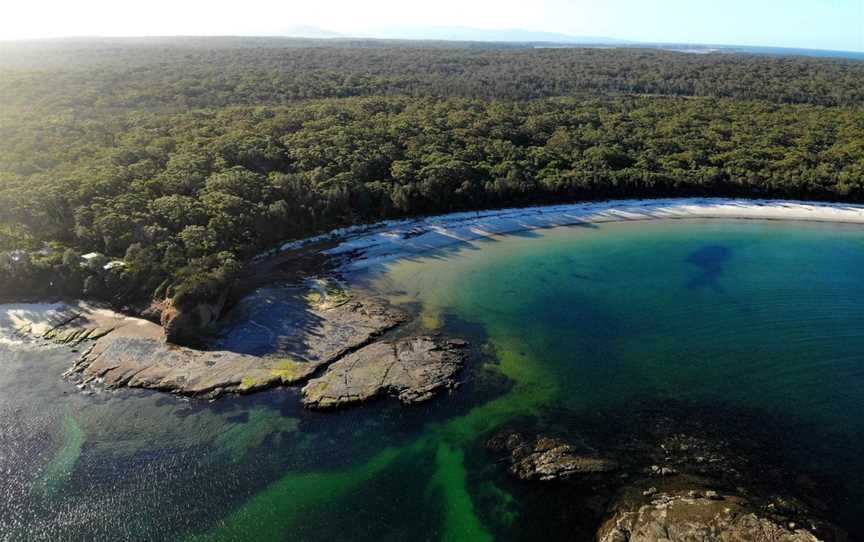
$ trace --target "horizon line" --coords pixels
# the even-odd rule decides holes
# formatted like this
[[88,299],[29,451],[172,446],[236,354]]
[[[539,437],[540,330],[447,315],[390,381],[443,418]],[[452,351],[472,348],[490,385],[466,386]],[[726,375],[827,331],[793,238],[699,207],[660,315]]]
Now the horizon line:
[[480,29],[494,31],[522,31],[565,35],[577,40],[581,38],[600,40],[604,39],[613,40],[607,43],[601,42],[594,43],[575,41],[547,40],[482,40],[443,38],[384,38],[366,35],[308,36],[299,36],[286,34],[168,34],[114,35],[100,34],[10,38],[0,38],[0,44],[73,40],[122,40],[176,38],[195,39],[222,38],[292,39],[296,40],[325,41],[365,40],[389,42],[469,43],[488,44],[554,44],[576,48],[583,47],[612,46],[616,48],[623,48],[643,46],[677,46],[729,48],[742,47],[758,49],[772,49],[860,54],[864,55],[864,50],[840,49],[782,45],[760,45],[741,43],[719,43],[679,41],[649,41],[631,40],[606,36],[582,35],[578,36],[557,32],[537,31],[517,28],[505,29]]

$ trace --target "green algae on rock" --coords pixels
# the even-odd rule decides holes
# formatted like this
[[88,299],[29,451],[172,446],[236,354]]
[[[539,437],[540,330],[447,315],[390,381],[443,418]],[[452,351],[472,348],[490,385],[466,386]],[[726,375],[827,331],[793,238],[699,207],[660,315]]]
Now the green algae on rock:
[[346,303],[351,300],[352,296],[344,286],[332,280],[318,279],[311,282],[311,287],[304,297],[311,306],[318,310],[325,310],[337,307]]

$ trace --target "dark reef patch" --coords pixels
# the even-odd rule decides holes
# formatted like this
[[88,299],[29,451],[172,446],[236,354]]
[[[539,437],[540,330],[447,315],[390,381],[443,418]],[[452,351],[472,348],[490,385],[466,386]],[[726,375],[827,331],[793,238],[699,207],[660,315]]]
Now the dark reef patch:
[[[489,438],[485,474],[520,503],[520,520],[506,538],[514,540],[531,540],[541,536],[547,540],[594,539],[599,527],[613,509],[650,503],[654,496],[688,494],[709,499],[718,494],[732,500],[741,499],[742,513],[754,512],[780,525],[796,524],[807,527],[823,541],[858,540],[855,525],[832,526],[843,492],[818,473],[803,470],[785,451],[788,429],[796,424],[794,419],[765,419],[762,414],[734,408],[720,409],[677,400],[657,399],[587,418],[565,409],[549,409],[536,418],[508,424]],[[524,476],[521,469],[528,459],[532,468],[543,441],[565,447],[569,455],[599,458],[618,467],[562,476]],[[556,461],[570,457],[552,454]]]
[[733,250],[727,246],[721,245],[707,245],[693,252],[686,258],[686,262],[692,265],[699,273],[691,279],[687,285],[690,288],[697,288],[708,287],[713,289],[718,292],[722,290],[719,280],[725,272],[729,261],[733,255]]

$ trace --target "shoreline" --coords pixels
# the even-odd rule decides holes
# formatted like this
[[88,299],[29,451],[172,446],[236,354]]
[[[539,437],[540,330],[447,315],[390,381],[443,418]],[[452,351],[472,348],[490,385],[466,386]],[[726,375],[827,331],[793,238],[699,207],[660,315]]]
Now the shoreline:
[[269,253],[260,255],[252,260],[259,262],[286,252],[302,250],[312,244],[328,241],[335,245],[320,251],[325,255],[345,258],[337,268],[346,273],[363,271],[404,257],[416,255],[461,243],[468,243],[497,236],[542,229],[592,224],[654,220],[719,219],[830,223],[864,225],[864,205],[768,199],[692,198],[664,199],[616,200],[456,213],[411,219],[391,220],[373,224],[336,229],[324,234],[287,243]]
[[[307,277],[288,286],[286,297],[269,298],[267,285],[258,287],[238,301],[238,305],[277,304],[291,323],[277,322],[282,339],[288,339],[289,347],[265,344],[261,348],[273,346],[271,354],[257,355],[224,344],[221,348],[198,350],[166,343],[163,328],[157,324],[83,302],[15,304],[0,304],[0,336],[8,336],[8,342],[28,336],[76,346],[86,342],[89,348],[65,375],[81,385],[100,384],[108,388],[139,387],[212,398],[228,393],[247,393],[279,386],[331,385],[329,371],[338,371],[340,360],[357,357],[368,366],[360,376],[340,379],[352,389],[338,396],[372,398],[395,390],[409,399],[414,391],[402,382],[367,386],[368,375],[397,366],[409,381],[416,362],[413,356],[390,358],[376,354],[375,359],[387,363],[370,364],[366,358],[379,349],[392,349],[399,345],[382,335],[407,323],[408,315],[365,291],[357,279],[399,259],[426,255],[448,247],[519,232],[591,224],[653,220],[711,219],[815,222],[864,225],[864,205],[768,200],[689,198],[684,199],[620,200],[451,214],[357,226],[283,245],[281,252],[271,253],[271,259],[307,253],[333,259],[334,266],[318,277]],[[425,357],[446,370],[420,387],[449,388],[462,360],[452,361],[438,342],[416,343],[416,351],[436,353]],[[234,332],[251,336],[258,330],[246,329],[257,322],[234,322]],[[345,279],[348,288],[327,278],[333,272]],[[313,402],[316,389],[307,388]],[[339,400],[320,404],[352,402]]]

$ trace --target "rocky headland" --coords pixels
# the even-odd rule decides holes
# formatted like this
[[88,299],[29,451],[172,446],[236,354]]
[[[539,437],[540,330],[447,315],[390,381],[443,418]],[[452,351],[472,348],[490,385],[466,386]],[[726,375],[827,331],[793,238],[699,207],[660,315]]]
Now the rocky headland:
[[[384,341],[382,335],[404,323],[409,315],[383,301],[354,294],[323,280],[286,289],[278,329],[271,330],[274,345],[266,354],[252,354],[230,349],[198,349],[172,344],[169,339],[180,334],[181,323],[171,316],[166,327],[144,319],[125,315],[83,302],[42,305],[5,305],[0,320],[0,325],[20,337],[36,338],[82,349],[82,354],[64,376],[78,383],[82,390],[100,389],[141,388],[214,399],[226,393],[249,393],[278,386],[304,386],[303,401],[309,408],[332,409],[361,403],[383,395],[394,395],[407,404],[428,400],[441,390],[455,387],[455,376],[462,365],[461,343],[423,336]],[[213,326],[217,316],[210,311],[202,316]],[[189,327],[200,331],[200,317]]]

